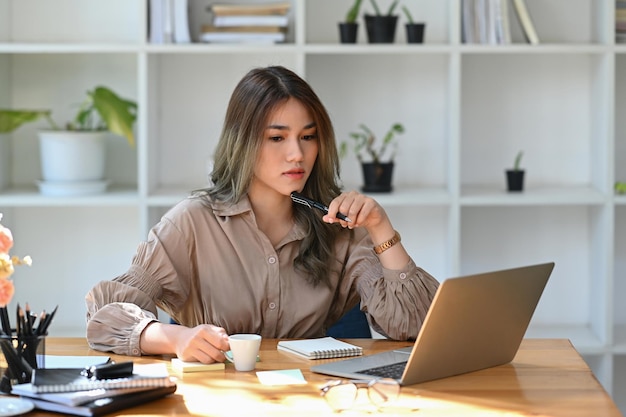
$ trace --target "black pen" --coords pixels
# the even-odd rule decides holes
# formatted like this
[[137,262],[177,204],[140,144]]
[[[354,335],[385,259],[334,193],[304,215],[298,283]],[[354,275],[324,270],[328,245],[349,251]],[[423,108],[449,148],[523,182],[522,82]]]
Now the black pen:
[[[295,191],[291,193],[291,197],[292,201],[306,206],[310,208],[315,208],[321,211],[326,214],[328,213],[328,207],[318,202],[303,196],[299,193]],[[351,220],[345,215],[339,212],[338,211],[336,217],[347,222],[351,222]]]

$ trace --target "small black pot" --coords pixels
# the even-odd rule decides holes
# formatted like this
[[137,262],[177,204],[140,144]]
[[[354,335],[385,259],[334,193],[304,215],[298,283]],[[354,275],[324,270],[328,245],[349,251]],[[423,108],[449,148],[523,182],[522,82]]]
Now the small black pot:
[[353,44],[357,42],[358,23],[352,22],[351,23],[345,22],[340,22],[339,27],[340,43],[347,44]]
[[367,15],[366,13],[365,18],[368,40],[369,43],[394,43],[398,17],[397,15]]
[[524,185],[524,176],[525,170],[507,170],[506,173],[507,183],[507,187],[508,191],[514,192],[518,192],[523,191]]
[[367,162],[369,163],[362,163],[362,167],[364,183],[362,190],[364,192],[388,192],[392,191],[392,181],[394,165],[394,162],[381,163]]
[[425,24],[423,23],[407,23],[405,25],[406,31],[407,43],[423,43]]

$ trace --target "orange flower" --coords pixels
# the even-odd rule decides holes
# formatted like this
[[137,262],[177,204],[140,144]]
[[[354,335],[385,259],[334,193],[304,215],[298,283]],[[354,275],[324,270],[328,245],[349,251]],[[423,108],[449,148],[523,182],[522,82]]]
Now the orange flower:
[[[10,256],[8,252],[13,247],[13,237],[10,230],[0,224],[0,306],[6,306],[11,300],[14,294],[15,290],[13,282],[9,278],[14,272],[14,266],[19,265],[26,265],[30,266],[32,262],[31,258],[27,256],[21,259],[16,256]],[[0,222],[2,219],[2,213],[0,213]]]
[[[13,245],[13,238],[10,229],[5,227],[0,224],[0,253],[8,253]],[[0,221],[2,217],[0,213]]]
[[0,279],[0,306],[3,307],[7,305],[11,300],[14,294],[15,290],[14,285],[12,280],[4,279]]

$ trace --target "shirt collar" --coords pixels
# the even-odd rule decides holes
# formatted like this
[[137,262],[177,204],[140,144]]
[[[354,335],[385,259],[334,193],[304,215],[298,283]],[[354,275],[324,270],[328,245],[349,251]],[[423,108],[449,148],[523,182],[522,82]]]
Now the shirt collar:
[[[215,214],[219,216],[230,217],[241,215],[247,213],[252,214],[252,209],[247,193],[235,204],[231,204],[219,201],[213,201],[212,206]],[[306,234],[302,225],[297,224],[296,223],[288,235],[294,240],[302,240]]]

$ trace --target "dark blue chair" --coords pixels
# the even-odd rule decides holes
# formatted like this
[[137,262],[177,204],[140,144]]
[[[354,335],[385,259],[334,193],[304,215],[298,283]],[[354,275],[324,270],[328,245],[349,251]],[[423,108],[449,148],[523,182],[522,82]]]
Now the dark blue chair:
[[327,336],[331,336],[337,338],[371,338],[372,336],[371,330],[365,314],[360,310],[360,306],[358,304],[348,312],[327,330]]

